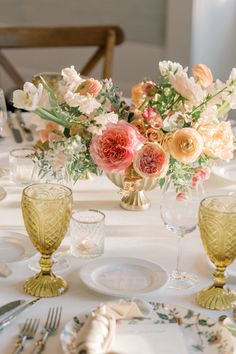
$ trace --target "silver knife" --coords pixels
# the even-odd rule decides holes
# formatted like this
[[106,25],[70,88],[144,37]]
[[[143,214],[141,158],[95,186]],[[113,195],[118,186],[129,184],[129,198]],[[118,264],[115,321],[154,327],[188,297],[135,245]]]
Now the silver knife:
[[18,309],[17,309],[10,315],[4,319],[0,321],[0,331],[6,327],[4,326],[6,326],[12,322],[20,313],[29,307],[33,305],[42,298],[37,298],[32,301],[24,304]]
[[0,316],[1,316],[8,312],[25,303],[25,300],[17,300],[12,302],[11,302],[4,305],[0,307]]
[[19,129],[15,128],[12,122],[12,118],[9,113],[8,116],[8,125],[12,133],[14,138],[17,143],[21,143],[23,140]]
[[18,122],[24,133],[25,137],[27,141],[33,141],[34,139],[32,132],[27,126],[26,128],[26,125],[22,117],[21,112],[20,110],[16,110],[15,113],[16,114],[16,118]]

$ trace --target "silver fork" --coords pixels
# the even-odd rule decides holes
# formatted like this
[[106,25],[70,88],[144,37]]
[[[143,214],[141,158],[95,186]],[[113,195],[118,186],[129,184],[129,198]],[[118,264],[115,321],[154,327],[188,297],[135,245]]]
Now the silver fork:
[[37,331],[39,323],[39,319],[34,319],[34,321],[31,317],[31,319],[27,319],[25,323],[18,336],[18,339],[16,343],[15,342],[15,347],[12,353],[15,354],[17,354],[23,351],[26,341],[30,339],[33,339]]
[[59,326],[61,317],[62,307],[58,307],[54,308],[50,308],[48,314],[44,327],[41,333],[42,335],[40,339],[35,343],[35,347],[33,351],[32,350],[32,354],[37,354],[41,353],[44,349],[46,344],[46,342],[49,336],[55,334]]

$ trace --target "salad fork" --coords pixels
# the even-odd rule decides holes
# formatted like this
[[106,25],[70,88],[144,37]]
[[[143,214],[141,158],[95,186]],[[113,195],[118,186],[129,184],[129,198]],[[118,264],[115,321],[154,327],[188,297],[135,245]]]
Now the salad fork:
[[49,310],[47,318],[43,329],[41,333],[42,335],[40,339],[36,342],[34,350],[33,349],[32,354],[40,354],[45,348],[46,342],[49,336],[55,334],[59,326],[61,317],[62,307],[58,307],[54,308],[49,308]]
[[18,336],[18,339],[16,343],[15,342],[15,347],[12,353],[13,354],[17,354],[23,351],[24,348],[27,340],[33,339],[37,331],[39,323],[39,319],[34,319],[34,321],[31,317],[31,319],[27,319],[22,328]]

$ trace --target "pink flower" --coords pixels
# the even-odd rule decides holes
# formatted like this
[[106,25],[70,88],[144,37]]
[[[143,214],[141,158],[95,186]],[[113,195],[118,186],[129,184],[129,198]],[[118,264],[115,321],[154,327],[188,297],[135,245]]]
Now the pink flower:
[[145,118],[152,128],[156,129],[164,127],[163,126],[163,122],[161,117],[157,111],[154,108],[150,107],[145,107],[142,113],[143,117]]
[[199,171],[198,169],[192,179],[192,187],[195,188],[197,187],[201,180],[203,182],[207,180],[208,179],[210,174],[208,169],[200,168]]
[[153,88],[157,85],[155,83],[151,81],[146,81],[148,82],[144,82],[142,86],[142,90],[145,95],[149,97],[151,97],[156,94],[153,92]]
[[76,92],[81,94],[82,95],[90,94],[92,96],[96,98],[100,91],[101,91],[102,87],[101,83],[99,81],[92,78],[84,81],[80,84],[76,90]]
[[180,192],[176,195],[176,199],[179,201],[184,201],[187,197],[185,193],[184,192]]
[[61,151],[60,151],[56,154],[53,168],[55,171],[59,171],[60,169],[64,164],[67,159],[66,155]]
[[140,175],[144,177],[160,177],[164,176],[168,168],[169,156],[159,144],[155,143],[147,143],[138,151],[135,157],[133,164],[135,171]]
[[105,130],[103,131],[102,135],[94,135],[91,141],[90,150],[91,155],[97,166],[107,172],[116,171],[122,171],[131,165],[136,150],[144,143],[145,139],[138,131],[135,127],[130,124],[126,122],[121,120],[116,124],[109,124]]
[[[43,143],[47,141],[59,141],[63,138],[62,137],[59,132],[61,132],[62,129],[63,128],[56,123],[51,121],[46,123],[45,129],[40,130],[39,135],[39,137],[42,142]],[[60,134],[57,134],[58,133]]]

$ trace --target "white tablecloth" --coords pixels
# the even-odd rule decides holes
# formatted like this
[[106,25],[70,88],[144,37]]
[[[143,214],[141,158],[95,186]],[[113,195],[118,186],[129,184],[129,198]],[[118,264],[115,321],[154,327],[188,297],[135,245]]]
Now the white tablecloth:
[[[117,188],[103,175],[91,181],[80,181],[74,195],[74,208],[84,209],[93,208],[104,211],[106,215],[106,233],[104,257],[121,256],[132,256],[152,261],[161,265],[169,272],[175,269],[177,244],[177,237],[166,230],[160,218],[159,212],[160,190],[158,189],[147,193],[151,201],[151,206],[149,210],[140,212],[131,212],[123,210],[119,207],[120,196]],[[61,324],[58,333],[73,316],[93,309],[100,303],[111,299],[111,297],[96,293],[91,291],[82,284],[79,277],[79,267],[90,260],[79,260],[69,255],[71,267],[62,274],[69,283],[69,289],[62,297],[43,299],[28,311],[24,312],[9,326],[1,334],[0,354],[6,354],[11,353],[16,336],[19,331],[19,326],[28,316],[39,316],[43,325],[49,307],[55,305],[61,305],[63,309]],[[207,261],[199,236],[199,231],[195,230],[192,234],[187,235],[183,242],[183,253],[182,268],[199,275],[199,285],[195,288],[183,291],[170,290],[166,287],[151,295],[143,299],[180,305],[206,314],[213,318],[217,319],[221,312],[204,310],[196,304],[196,294],[199,290],[212,282],[211,277],[212,270]],[[0,229],[11,230],[24,233],[23,222],[20,209],[21,189],[10,185],[2,180],[0,184],[4,186],[8,192],[6,199],[0,202]],[[24,293],[23,288],[24,281],[33,274],[28,267],[26,260],[10,266],[14,272],[6,279],[0,278],[0,306],[12,300],[19,299],[33,299]],[[236,186],[213,175],[206,185],[206,194],[227,193],[236,191]],[[45,353],[62,353],[59,336],[55,335],[49,338]],[[0,168],[1,166],[1,153],[10,149],[13,143],[8,139],[0,143]],[[228,282],[231,287],[236,290],[235,279],[228,278]],[[27,346],[26,354],[32,349],[32,343]]]

